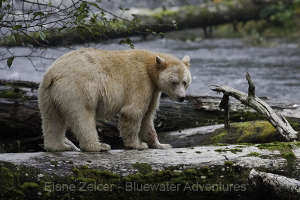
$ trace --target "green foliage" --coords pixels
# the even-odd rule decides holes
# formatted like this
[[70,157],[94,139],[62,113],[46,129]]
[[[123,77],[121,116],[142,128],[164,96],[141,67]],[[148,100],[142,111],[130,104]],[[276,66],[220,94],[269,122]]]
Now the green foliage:
[[132,50],[133,48],[134,50],[134,46],[133,41],[129,38],[124,39],[120,40],[119,44],[128,44]]
[[10,68],[12,65],[13,61],[15,57],[13,56],[11,56],[11,57],[7,59],[7,66]]
[[[272,23],[275,25],[281,26],[288,27],[290,28],[294,26],[297,19],[297,13],[300,8],[300,0],[295,0],[291,3],[284,3],[283,1],[279,1],[275,4],[273,4],[264,9],[261,13],[261,17],[264,18],[268,17],[271,23]],[[270,13],[274,13],[274,10],[278,11],[274,14],[270,14]]]

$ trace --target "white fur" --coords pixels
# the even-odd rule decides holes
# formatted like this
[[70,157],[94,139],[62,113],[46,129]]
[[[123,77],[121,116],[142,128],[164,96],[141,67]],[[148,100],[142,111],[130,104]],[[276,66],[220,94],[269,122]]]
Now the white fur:
[[[46,73],[39,87],[39,107],[41,112],[43,133],[44,137],[44,148],[49,151],[58,151],[79,150],[72,142],[65,138],[65,131],[69,127],[79,141],[81,150],[86,151],[98,151],[109,150],[110,146],[99,141],[98,134],[96,130],[96,116],[100,118],[109,118],[118,113],[120,114],[119,129],[126,148],[145,149],[149,147],[154,148],[168,148],[170,145],[159,143],[153,122],[156,110],[159,105],[161,91],[165,92],[174,98],[185,96],[185,90],[191,81],[187,60],[183,62],[172,56],[164,54],[157,54],[152,52],[140,50],[116,51],[105,51],[94,49],[82,49],[66,54],[55,61]],[[169,82],[172,79],[176,80],[181,83],[176,87],[171,86]],[[188,85],[183,87],[183,81],[186,81]]]

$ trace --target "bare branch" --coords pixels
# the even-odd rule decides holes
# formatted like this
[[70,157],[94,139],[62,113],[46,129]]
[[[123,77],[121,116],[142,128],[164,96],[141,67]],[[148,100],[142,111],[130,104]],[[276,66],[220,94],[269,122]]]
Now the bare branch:
[[294,130],[285,118],[281,115],[277,115],[269,105],[258,97],[256,96],[251,96],[254,92],[254,85],[251,80],[250,75],[247,78],[249,85],[250,96],[244,93],[235,89],[231,88],[227,86],[221,86],[215,85],[210,87],[212,91],[221,92],[225,95],[231,96],[235,98],[241,102],[242,103],[252,108],[258,112],[264,115],[269,121],[285,139],[289,141],[292,140],[296,139],[297,137],[298,132]]

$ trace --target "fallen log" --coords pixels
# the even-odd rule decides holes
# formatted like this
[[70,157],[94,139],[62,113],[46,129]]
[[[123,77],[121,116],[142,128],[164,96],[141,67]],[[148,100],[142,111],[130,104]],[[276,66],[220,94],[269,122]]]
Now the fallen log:
[[290,199],[300,199],[300,181],[295,179],[287,178],[287,177],[275,174],[257,171],[253,168],[250,172],[249,177],[250,185],[251,185],[256,189],[254,190],[258,190],[261,192],[270,194],[269,199],[274,199],[279,197],[283,199],[285,198]]
[[[179,198],[190,199],[212,199],[216,200],[233,199],[253,200],[262,197],[268,199],[269,193],[262,193],[256,191],[248,181],[250,170],[255,169],[272,173],[279,173],[293,179],[296,175],[290,172],[291,162],[278,151],[265,149],[257,145],[250,146],[246,145],[231,145],[229,146],[206,146],[191,148],[177,148],[165,150],[155,150],[151,149],[142,151],[134,150],[112,150],[108,152],[93,153],[71,152],[52,153],[48,152],[0,154],[0,197],[4,199],[67,199],[91,199],[104,198],[111,199],[112,195],[116,199],[122,198],[135,199],[156,199],[160,198],[169,199]],[[295,153],[295,161],[300,160],[299,147],[289,150]],[[284,197],[274,195],[274,199],[286,199],[294,200],[298,198],[291,198],[286,192]],[[294,167],[292,171],[299,175],[299,168]],[[290,145],[300,145],[297,143],[290,143]]]
[[[94,21],[90,20],[85,24],[77,27],[72,27],[63,29],[59,28],[53,28],[43,31],[44,37],[40,37],[40,34],[34,32],[28,34],[16,33],[12,36],[1,38],[0,45],[5,46],[22,46],[30,44],[36,46],[48,46],[67,45],[79,43],[94,42],[110,39],[138,35],[145,35],[153,33],[159,33],[198,27],[203,28],[205,36],[210,36],[209,28],[218,25],[228,23],[246,22],[251,20],[268,19],[271,15],[280,11],[280,6],[273,6],[279,3],[274,0],[233,0],[229,1],[211,1],[197,5],[188,5],[180,7],[165,8],[159,8],[155,10],[133,8],[126,11],[124,15],[128,14],[132,18],[125,19],[120,17],[104,23],[102,18]],[[282,0],[281,5],[287,5],[291,3],[289,0]]]
[[298,132],[294,130],[286,119],[282,114],[278,114],[265,102],[261,99],[255,95],[255,87],[253,83],[249,74],[247,72],[246,77],[249,85],[248,94],[248,95],[235,89],[231,88],[227,86],[219,86],[215,85],[211,86],[211,90],[218,92],[222,92],[226,97],[231,96],[238,100],[242,103],[248,106],[249,106],[258,112],[264,115],[270,122],[287,141],[293,140],[297,138],[297,134]]
[[[38,84],[32,82],[0,80],[0,152],[15,152],[42,151],[41,124],[40,116],[37,104],[37,92]],[[186,101],[182,103],[178,103],[171,101],[166,98],[162,98],[160,106],[155,123],[156,128],[160,137],[171,131],[180,131],[186,129],[223,123],[223,112],[219,110],[220,97],[209,97],[189,96]],[[114,148],[122,148],[122,142],[117,127],[117,117],[110,121],[97,120],[97,129],[101,137]],[[238,103],[231,103],[231,122],[239,122],[263,119],[263,116],[244,106]],[[196,134],[192,137],[185,137],[180,141],[176,140],[166,136],[164,141],[172,144],[176,147],[180,147],[192,145],[193,146],[197,145],[194,141],[204,141],[200,144],[206,144],[220,142],[226,142],[233,143],[242,141],[231,139],[230,135],[222,140],[204,140],[200,134]],[[288,119],[293,121],[295,126],[299,126],[300,120],[300,107],[292,105],[283,105],[273,104],[272,107],[286,115]],[[248,142],[269,142],[275,140],[265,140],[261,137],[256,140],[245,140]],[[210,135],[206,134],[206,138],[215,136],[214,134]],[[72,134],[67,135],[72,139]]]

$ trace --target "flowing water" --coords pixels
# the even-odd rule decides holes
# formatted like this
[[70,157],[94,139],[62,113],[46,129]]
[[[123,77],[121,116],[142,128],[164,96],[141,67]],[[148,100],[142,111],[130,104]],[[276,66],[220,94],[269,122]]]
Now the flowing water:
[[[275,41],[276,44],[271,47],[256,47],[250,46],[241,39],[208,39],[196,41],[186,41],[170,39],[160,39],[142,40],[135,38],[135,48],[145,49],[173,54],[179,57],[186,55],[191,55],[191,69],[193,80],[188,92],[193,95],[217,95],[209,89],[209,85],[216,84],[224,84],[240,90],[246,92],[248,87],[245,77],[246,72],[250,73],[256,86],[256,95],[269,97],[272,101],[286,103],[300,103],[300,51],[299,44],[290,43],[279,40]],[[10,69],[7,68],[5,60],[0,63],[0,79],[17,79],[40,82],[45,69],[52,63],[54,59],[73,49],[76,49],[85,46],[93,47],[110,50],[127,49],[130,47],[123,45],[119,45],[117,40],[97,44],[75,45],[69,48],[61,47],[57,48],[37,49],[32,50],[28,48],[11,48],[10,51],[16,55],[30,55],[30,59],[22,57],[15,58],[13,65]],[[6,49],[0,47],[0,56],[8,57]]]

